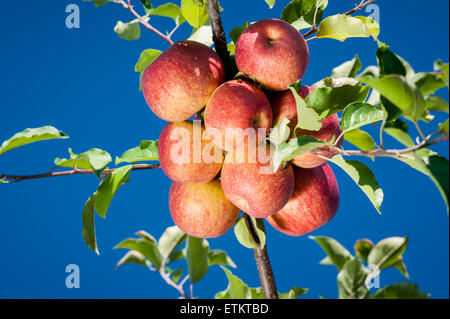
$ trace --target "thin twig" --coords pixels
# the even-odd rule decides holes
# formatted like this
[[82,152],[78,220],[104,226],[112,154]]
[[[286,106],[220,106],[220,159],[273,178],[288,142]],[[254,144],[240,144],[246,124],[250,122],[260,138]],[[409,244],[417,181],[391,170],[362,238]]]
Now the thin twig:
[[126,2],[123,0],[112,0],[113,3],[119,4],[123,6],[123,7],[131,12],[144,27],[153,32],[162,38],[166,41],[171,45],[174,43],[171,39],[171,36],[167,36],[151,25],[148,22],[146,18],[141,16],[136,12],[131,4],[131,1],[129,0]]
[[426,142],[427,140],[427,138],[422,131],[417,121],[413,121],[413,122],[415,126],[423,141]]
[[[369,0],[366,2],[362,1],[359,5],[352,9],[342,14],[345,15],[349,15],[363,8],[376,1],[377,0]],[[314,23],[310,30],[304,34],[303,35],[304,38],[306,38],[311,35],[317,32],[317,31],[319,27],[314,24],[316,23]]]
[[449,141],[449,136],[448,132],[433,140],[429,141],[425,140],[418,144],[413,147],[398,150],[394,149],[386,150],[388,149],[378,149],[370,151],[351,151],[334,148],[333,149],[336,153],[347,156],[356,156],[377,157],[396,156],[411,153],[432,145],[436,144],[442,141]]
[[[48,172],[43,174],[29,175],[12,175],[0,174],[0,179],[7,179],[2,183],[13,183],[22,181],[26,180],[46,178],[55,177],[75,175],[84,175],[95,174],[95,171],[91,170],[81,169],[74,169],[70,170],[54,172]],[[132,166],[132,170],[139,170],[158,169],[161,167],[160,164],[140,164]],[[103,171],[103,175],[108,175],[119,168],[114,169],[107,169]]]
[[181,295],[184,299],[188,299],[188,298],[183,288],[183,286],[189,276],[181,281],[178,285],[170,278],[170,274],[165,271],[166,266],[168,259],[170,255],[177,246],[178,242],[175,241],[169,248],[165,255],[163,256],[159,270],[160,275],[166,283],[177,290]]

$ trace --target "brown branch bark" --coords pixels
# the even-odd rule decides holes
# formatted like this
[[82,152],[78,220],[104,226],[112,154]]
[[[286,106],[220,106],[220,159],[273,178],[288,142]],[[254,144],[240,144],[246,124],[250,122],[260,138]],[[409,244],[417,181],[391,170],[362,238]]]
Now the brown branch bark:
[[[94,170],[76,169],[62,171],[54,172],[50,172],[42,174],[30,175],[8,175],[0,174],[0,179],[7,179],[2,183],[13,183],[28,180],[45,178],[66,176],[75,175],[84,175],[95,174]],[[133,166],[132,170],[139,170],[158,169],[160,168],[160,164],[141,164]],[[113,169],[107,169],[102,172],[105,176],[113,172],[119,168]]]
[[[345,15],[349,15],[363,8],[376,1],[377,0],[370,0],[368,1],[367,1],[344,13],[342,14]],[[307,33],[303,34],[304,39],[311,35],[317,32],[317,31],[319,27],[315,25],[315,22],[313,26]]]

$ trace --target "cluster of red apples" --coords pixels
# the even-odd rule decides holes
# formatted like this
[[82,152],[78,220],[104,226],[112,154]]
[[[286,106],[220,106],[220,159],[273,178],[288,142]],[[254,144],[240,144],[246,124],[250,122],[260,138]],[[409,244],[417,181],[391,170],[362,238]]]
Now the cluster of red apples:
[[[158,148],[161,166],[166,175],[173,181],[169,196],[169,208],[175,224],[189,235],[201,238],[213,238],[223,235],[234,225],[241,211],[256,218],[264,218],[276,229],[288,235],[298,236],[311,232],[331,220],[337,211],[339,200],[339,190],[334,174],[324,159],[311,152],[301,154],[275,172],[261,173],[263,168],[272,165],[272,161],[248,160],[250,152],[255,148],[266,153],[270,148],[266,138],[270,130],[285,117],[290,121],[291,133],[297,122],[297,111],[295,99],[288,87],[302,78],[309,62],[309,50],[303,36],[289,24],[281,20],[269,19],[253,24],[241,34],[236,45],[235,57],[238,70],[255,81],[233,80],[224,83],[225,73],[224,65],[218,55],[207,46],[193,41],[183,41],[175,43],[146,69],[142,81],[143,93],[150,108],[158,117],[169,122],[160,135]],[[323,120],[321,131],[296,131],[296,136],[309,135],[326,142],[342,134],[337,114]],[[230,141],[224,137],[230,128],[241,132],[252,129],[264,132],[264,138],[253,145],[244,137]],[[206,106],[200,128],[201,142],[195,144],[195,123],[190,119]],[[216,160],[194,161],[194,148]],[[301,85],[299,95],[304,98],[315,89]],[[179,149],[189,149],[187,158],[180,162]],[[187,134],[188,139],[173,133],[181,130]],[[334,156],[325,150],[320,155],[326,157]]]

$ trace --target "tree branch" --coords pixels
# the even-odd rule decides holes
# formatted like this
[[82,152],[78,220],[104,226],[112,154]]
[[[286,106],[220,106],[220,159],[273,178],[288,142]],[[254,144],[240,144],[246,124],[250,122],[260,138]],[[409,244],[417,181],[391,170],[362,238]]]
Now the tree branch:
[[148,23],[147,20],[136,12],[131,4],[131,0],[127,0],[127,3],[123,0],[112,0],[112,2],[118,4],[122,5],[125,9],[129,10],[137,19],[137,21],[143,25],[144,27],[153,32],[162,38],[166,41],[171,45],[174,43],[171,39],[171,36],[173,32],[168,36],[165,35],[157,29]]
[[[266,299],[278,299],[278,292],[277,290],[273,272],[268,254],[267,247],[267,241],[263,248],[258,247],[254,249],[254,256],[256,263],[258,271],[263,292]],[[252,219],[248,215],[244,213],[243,217],[244,216],[247,227],[254,241],[260,245],[260,240],[256,230],[256,227],[253,223]]]
[[[63,171],[55,172],[50,172],[42,174],[30,175],[10,175],[0,174],[0,179],[5,179],[4,183],[13,183],[22,181],[26,180],[46,178],[55,177],[75,175],[84,175],[95,174],[94,170],[76,169]],[[160,164],[140,164],[132,166],[132,170],[139,170],[158,169],[161,167]],[[107,169],[102,172],[105,176],[113,172],[119,168],[113,169]]]
[[386,157],[399,156],[414,152],[429,146],[436,144],[440,142],[449,140],[449,134],[448,132],[433,140],[429,141],[426,139],[420,143],[412,147],[403,149],[378,149],[370,151],[361,151],[357,150],[355,151],[351,150],[349,151],[336,148],[332,149],[338,153],[345,156],[354,156],[377,157]]
[[[342,14],[345,15],[349,15],[363,8],[376,1],[377,0],[369,0],[365,2],[364,1],[354,8]],[[304,38],[306,38],[311,35],[317,32],[317,31],[319,27],[317,26],[316,25],[314,20],[314,24],[309,31],[304,34],[303,35]]]

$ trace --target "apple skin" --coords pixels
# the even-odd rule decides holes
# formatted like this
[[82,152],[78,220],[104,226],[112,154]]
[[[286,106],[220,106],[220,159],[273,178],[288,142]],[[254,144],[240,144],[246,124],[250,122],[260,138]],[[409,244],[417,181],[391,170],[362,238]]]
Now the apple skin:
[[[280,167],[276,173],[274,173],[270,162],[265,163],[257,157],[253,162],[248,160],[249,154],[248,150],[245,149],[239,152],[227,154],[222,170],[221,177],[222,187],[226,195],[236,206],[249,215],[258,218],[266,217],[276,213],[287,203],[293,192],[295,181],[293,169],[290,165],[286,168]],[[262,168],[270,169],[269,174],[263,174],[261,171]],[[257,148],[265,147],[268,155],[269,146],[261,145]]]
[[[248,128],[253,128],[256,137],[259,128],[264,129],[264,140],[272,125],[272,109],[269,101],[265,94],[259,89],[251,84],[242,80],[232,80],[221,85],[212,95],[206,107],[205,116],[205,126],[217,146],[227,151],[234,151],[249,146],[249,139],[244,133]],[[232,138],[225,139],[226,135],[227,129],[236,129],[238,133]],[[221,134],[214,134],[213,131],[216,131]],[[261,142],[260,140],[255,145]]]
[[[204,124],[195,129],[192,121],[168,123],[161,132],[158,143],[158,151],[161,167],[166,175],[173,181],[181,182],[206,183],[214,179],[221,169],[223,160],[223,152],[213,144],[209,136],[205,132]],[[188,134],[189,140],[187,140],[176,132],[181,129]],[[182,158],[182,149],[189,149],[189,157]],[[194,150],[194,139],[199,142],[198,150]],[[178,150],[172,156],[179,154],[176,159],[172,159],[171,154],[174,150]],[[209,153],[210,158],[206,158],[202,155],[204,151]],[[199,134],[199,136],[194,138],[194,134]]]
[[[298,122],[297,117],[297,111],[295,99],[291,91],[278,92],[272,95],[270,99],[274,116],[274,125],[278,125],[281,120],[284,117],[290,120],[289,126],[291,130],[291,138]],[[334,137],[337,139],[342,133],[342,130],[337,113],[321,120],[322,127],[319,131],[297,130],[296,136],[309,135],[321,141],[328,142]],[[296,156],[292,161],[293,164],[299,167],[306,168],[312,168],[317,167],[326,163],[326,160],[318,157],[310,151]],[[304,100],[312,92],[316,89],[306,86],[300,86],[298,93]],[[329,158],[333,157],[336,153],[329,151],[323,151],[316,154]],[[340,147],[343,142],[342,137],[336,147]]]
[[240,210],[228,200],[223,191],[219,180],[216,179],[208,183],[203,184],[195,183],[185,183],[173,182],[170,189],[169,196],[169,207],[172,218],[176,225],[187,234],[199,238],[215,238],[225,234],[228,230],[232,228],[238,217]]
[[309,60],[309,49],[302,35],[292,26],[288,23],[284,21],[276,19],[266,19],[258,22],[250,26],[242,33],[237,42],[235,54],[236,62],[239,71],[253,77],[268,90],[273,91],[279,91],[286,90],[288,86],[298,81],[304,74],[307,68]]
[[300,236],[309,233],[326,224],[335,216],[339,205],[339,188],[334,174],[328,164],[312,169],[305,169],[297,167],[294,168],[295,178],[295,187],[293,195],[285,206],[276,214],[266,218],[271,225],[282,233],[292,236]]
[[142,90],[146,101],[152,111],[159,117],[164,120],[171,122],[177,122],[186,120],[190,118],[205,106],[209,98],[216,88],[223,82],[225,74],[224,66],[218,55],[208,47],[200,43],[193,41],[181,41],[174,44],[162,54],[145,70],[142,80]]

